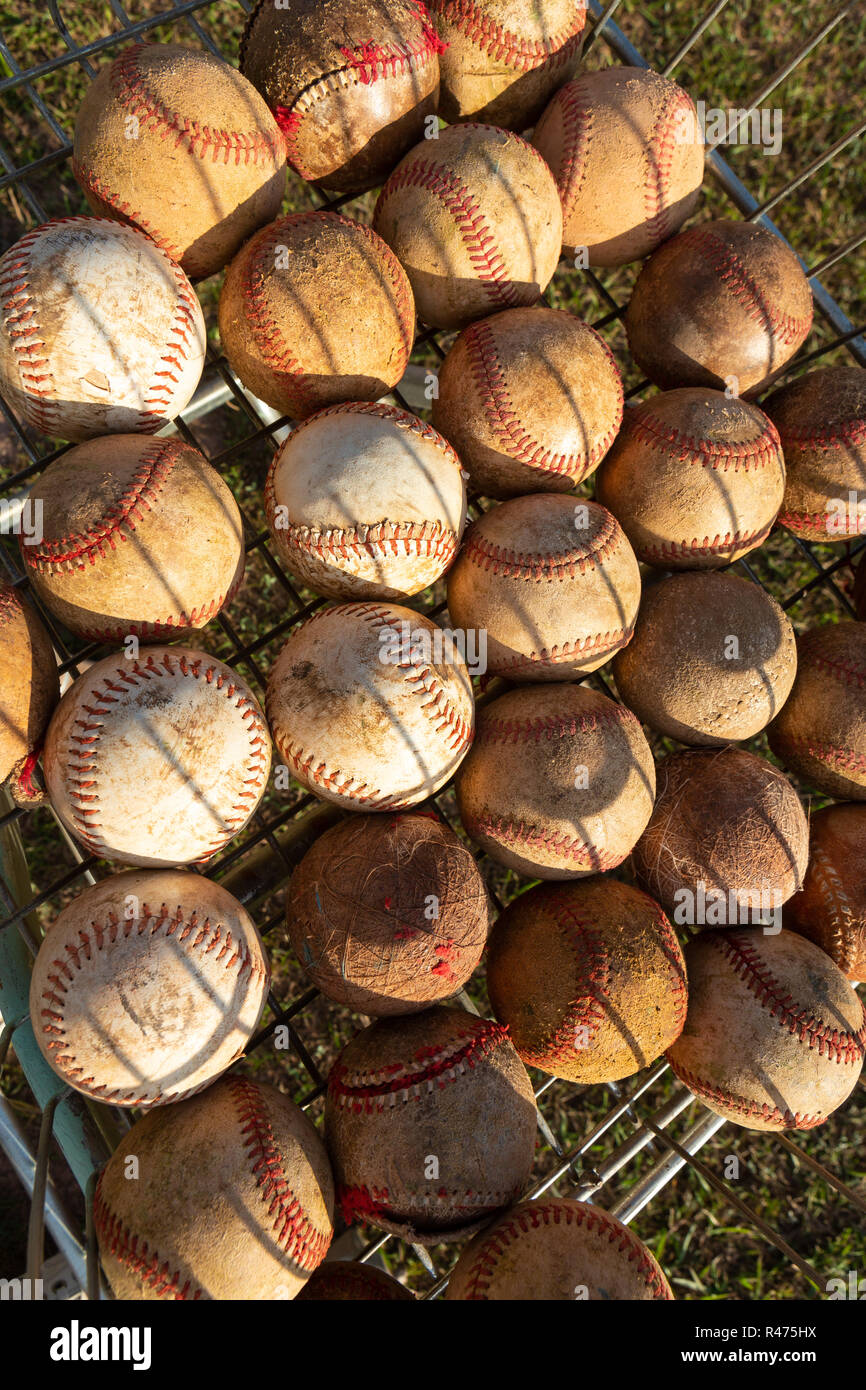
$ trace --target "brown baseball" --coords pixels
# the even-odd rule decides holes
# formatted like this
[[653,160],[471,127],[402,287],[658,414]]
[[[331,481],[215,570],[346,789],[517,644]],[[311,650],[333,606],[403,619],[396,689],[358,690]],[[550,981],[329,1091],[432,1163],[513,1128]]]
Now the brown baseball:
[[457,993],[477,967],[487,940],[491,909],[483,879],[470,852],[449,827],[427,812],[392,816],[350,816],[320,836],[295,869],[286,897],[287,923],[293,947],[313,982],[331,999],[373,1017],[415,1012]]
[[486,632],[487,671],[515,682],[571,679],[599,668],[630,641],[640,599],[640,571],[630,544],[615,517],[596,503],[548,493],[511,499],[485,513],[471,526],[447,579],[448,612],[456,627]]
[[753,737],[764,728],[786,701],[796,674],[796,643],[793,627],[780,605],[756,584],[728,572],[684,572],[657,580],[645,587],[632,640],[615,658],[613,669],[620,697],[645,725],[687,744],[716,746]]
[[456,449],[474,487],[484,495],[499,498],[544,491],[567,492],[594,471],[617,435],[623,415],[623,389],[620,374],[611,352],[599,334],[568,311],[539,307],[528,309],[508,309],[473,323],[459,335],[440,368],[432,409],[433,422]]
[[357,1036],[343,1049],[329,1075],[325,1107],[325,1133],[344,1221],[368,1223],[425,1245],[465,1238],[522,1195],[529,1177],[535,1148],[536,1108],[529,1076],[502,1026],[458,1008],[436,1008],[411,1016],[378,1021]]
[[770,746],[782,763],[809,785],[831,797],[854,800],[866,799],[866,623],[846,621],[807,631],[798,638],[797,676],[788,700],[767,730]]
[[374,400],[384,395],[401,380],[411,351],[414,332],[414,304],[407,275],[385,243],[370,228],[328,210],[293,214],[271,223],[243,246],[228,268],[219,300],[219,335],[231,366],[245,386],[272,407],[299,420],[328,405],[349,400]]
[[777,521],[798,536],[813,541],[842,542],[866,535],[866,370],[859,367],[833,366],[806,374],[767,397],[761,405],[779,431],[785,460],[787,479],[783,505]]
[[637,878],[677,925],[731,926],[757,920],[778,920],[778,908],[802,887],[808,858],[808,824],[800,801],[790,781],[766,760],[739,748],[690,749],[664,757],[657,765],[658,792],[652,817],[632,853]]
[[625,860],[650,818],[655,790],[655,773],[651,751],[638,722],[629,710],[588,687],[564,683],[525,686],[506,693],[478,711],[475,741],[459,773],[456,786],[459,811],[466,831],[497,862],[528,877],[548,879],[577,878],[613,868]]
[[640,560],[663,569],[714,569],[726,566],[762,544],[772,528],[782,502],[785,483],[784,461],[775,426],[755,405],[702,388],[682,388],[653,396],[625,413],[622,429],[597,475],[596,497],[619,519]]
[[21,553],[34,589],[69,630],[92,640],[119,642],[130,633],[149,641],[203,628],[237,592],[244,575],[243,523],[236,502],[225,482],[197,450],[177,439],[151,439],[134,434],[108,436],[82,443],[51,464],[35,482],[29,498],[42,509],[42,540],[36,545],[21,537]]
[[76,119],[72,170],[94,213],[130,223],[146,233],[193,278],[207,277],[223,267],[249,235],[278,214],[286,182],[286,141],[261,96],[241,74],[212,54],[172,44],[132,44],[101,71],[89,87]]
[[771,231],[751,223],[720,220],[698,225],[678,234],[654,253],[639,274],[624,318],[631,352],[641,370],[659,387],[706,386],[744,395],[761,390],[797,351],[812,329],[812,293],[795,253]]
[[809,862],[802,890],[785,906],[784,926],[813,941],[830,955],[842,972],[852,980],[866,981],[866,805],[847,803],[825,807],[811,816]]
[[410,1290],[384,1271],[370,1264],[339,1259],[331,1259],[326,1261],[315,1270],[296,1297],[298,1301],[414,1301],[414,1296]]
[[533,142],[553,170],[563,205],[563,244],[568,256],[585,249],[589,265],[616,266],[643,259],[680,228],[696,207],[703,179],[705,146],[693,102],[675,82],[652,71],[631,67],[610,67],[579,75],[557,91],[533,132]]
[[44,734],[59,696],[59,677],[57,661],[50,638],[35,610],[13,586],[0,585],[0,784],[13,778],[13,788],[28,798],[35,794],[31,779],[40,753]]
[[512,1042],[525,1064],[564,1079],[581,1083],[608,1082],[630,1076],[655,1061],[675,1041],[685,1021],[687,996],[685,968],[677,936],[657,903],[637,889],[602,875],[574,883],[538,885],[514,899],[497,921],[492,933],[487,964],[487,985],[494,1016],[508,1027]]
[[447,1300],[501,1301],[611,1301],[673,1300],[673,1294],[663,1272],[649,1250],[626,1226],[594,1204],[549,1196],[517,1205],[490,1228],[476,1236],[464,1250],[450,1275],[446,1296]]
[[860,1077],[866,1046],[866,1013],[859,997],[829,956],[810,941],[787,930],[772,934],[756,929],[705,932],[685,947],[689,983],[689,1005],[684,1031],[666,1054],[674,1072],[710,1110],[747,1129],[774,1131],[811,1128],[823,1123],[848,1097]]
[[[201,1094],[175,1106],[149,1111],[122,1140],[99,1177],[94,1204],[94,1219],[102,1265],[116,1298],[123,1300],[233,1300],[292,1299],[325,1257],[333,1232],[333,1182],[327,1156],[318,1132],[301,1110],[277,1090],[234,1073],[218,1081]],[[136,1178],[129,1176],[134,1158]]]
[[379,195],[372,224],[392,249],[409,276],[420,318],[436,328],[460,328],[473,320],[501,310],[534,304],[552,279],[561,251],[562,213],[554,178],[538,152],[520,136],[490,125],[469,123],[445,128],[410,150],[387,180]]
[[428,8],[437,32],[446,46],[440,56],[441,89],[438,113],[448,122],[479,120],[520,131],[534,124],[551,95],[572,75],[579,61],[586,15],[586,0],[537,0],[529,7],[519,0],[429,0]]
[[340,0],[286,0],[277,7],[269,0],[258,0],[247,20],[240,43],[239,68],[264,97],[285,137],[290,165],[304,178],[334,192],[358,192],[380,183],[412,144],[422,137],[437,108],[441,43],[420,0],[356,0],[349,8]]

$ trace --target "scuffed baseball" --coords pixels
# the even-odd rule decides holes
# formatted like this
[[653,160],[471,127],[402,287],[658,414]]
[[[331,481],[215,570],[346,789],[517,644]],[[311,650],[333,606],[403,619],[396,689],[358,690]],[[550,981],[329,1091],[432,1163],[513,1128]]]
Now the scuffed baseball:
[[370,1264],[340,1259],[328,1259],[315,1270],[296,1297],[300,1301],[415,1301],[412,1292],[385,1271]]
[[594,471],[617,435],[623,416],[623,389],[620,374],[609,348],[597,332],[570,313],[541,306],[530,309],[508,309],[473,323],[460,334],[439,369],[437,394],[432,401],[433,424],[452,442],[477,491],[496,498],[546,491],[567,492]]
[[14,786],[29,797],[32,789],[31,778],[41,747],[43,736],[59,696],[59,675],[57,661],[50,638],[35,610],[13,586],[0,585],[0,784],[12,778]]
[[135,228],[99,217],[59,218],[27,233],[0,258],[0,386],[13,409],[32,427],[48,436],[77,442],[101,434],[128,432],[153,433],[178,415],[189,402],[201,376],[207,342],[200,304],[185,273],[149,238]]
[[459,772],[456,786],[459,811],[465,830],[495,861],[526,876],[547,879],[577,878],[617,867],[628,855],[650,818],[655,791],[655,772],[650,748],[636,718],[628,709],[587,687],[564,683],[526,686],[507,692],[478,711],[475,741]]
[[496,311],[534,304],[549,284],[559,260],[562,235],[562,213],[554,178],[538,152],[519,136],[491,125],[469,123],[441,129],[436,139],[424,140],[407,154],[387,180],[377,200],[373,224],[407,271],[420,318],[435,328],[457,328]]
[[146,648],[137,657],[114,654],[94,663],[66,692],[48,728],[44,758],[45,778],[54,809],[68,831],[90,852],[106,859],[151,868],[188,864],[211,857],[243,829],[264,793],[270,767],[271,743],[261,710],[246,682],[224,663],[200,651],[159,645]]
[[[299,1108],[277,1090],[234,1073],[218,1081],[199,1096],[147,1113],[122,1140],[99,1177],[94,1204],[94,1219],[101,1262],[115,1297],[122,1300],[283,1300],[293,1298],[325,1257],[333,1235],[333,1182],[327,1156],[317,1130]],[[135,1158],[137,1179],[130,1179],[128,1164]]]
[[667,736],[688,744],[718,746],[755,737],[782,707],[791,690],[796,672],[796,642],[793,627],[780,605],[758,585],[731,573],[685,572],[661,579],[645,588],[632,641],[615,657],[613,669],[620,697],[644,724]]
[[337,402],[374,400],[384,395],[401,380],[408,361],[414,334],[414,304],[406,273],[383,240],[368,227],[330,211],[296,213],[271,223],[245,244],[227,269],[219,301],[219,331],[227,359],[244,386],[273,408],[298,420]]
[[784,461],[775,426],[755,405],[701,388],[682,388],[657,395],[626,411],[621,431],[597,474],[596,496],[620,521],[640,561],[665,569],[715,569],[730,564],[766,541],[783,500],[785,481]]
[[705,932],[684,949],[689,981],[689,1006],[684,1030],[666,1055],[674,1072],[709,1109],[743,1128],[768,1131],[811,1128],[823,1123],[848,1097],[860,1077],[866,1046],[866,1013],[859,997],[828,955],[811,942],[786,930],[773,934],[756,929]]
[[265,485],[265,511],[275,546],[291,572],[314,591],[333,598],[402,599],[418,593],[436,581],[453,562],[466,522],[466,491],[459,459],[443,435],[408,412],[383,404],[354,403],[330,407],[307,420],[286,439],[275,456]]
[[637,560],[621,526],[613,515],[595,502],[548,493],[511,499],[485,513],[471,525],[447,581],[448,614],[456,627],[486,632],[487,671],[515,682],[569,680],[599,668],[630,641],[640,601],[641,580]]
[[845,621],[804,632],[797,640],[798,661],[797,675],[788,700],[767,730],[770,746],[783,765],[811,786],[831,797],[866,801],[866,623]]
[[535,1148],[536,1108],[530,1080],[503,1026],[460,1009],[439,1007],[417,1015],[378,1021],[358,1035],[343,1049],[329,1075],[325,1107],[325,1139],[334,1169],[337,1197],[345,1221],[367,1223],[425,1245],[464,1238],[522,1195],[529,1177]]
[[534,130],[532,140],[553,171],[563,204],[563,244],[568,255],[585,249],[588,265],[617,266],[645,258],[681,227],[695,209],[703,182],[704,142],[694,105],[686,92],[670,79],[645,68],[609,67],[579,75],[557,91]]
[[60,913],[40,946],[31,977],[30,1010],[36,1040],[53,1070],[72,1088],[108,1104],[145,1108],[176,1102],[206,1087],[241,1056],[265,1007],[269,982],[269,964],[259,935],[248,914],[226,889],[201,875],[170,870],[123,872],[90,886]]
[[397,605],[350,603],[322,608],[289,636],[268,676],[267,716],[278,750],[293,777],[318,796],[353,810],[397,810],[427,799],[453,775],[465,756],[473,737],[474,705],[469,672],[455,644],[441,628],[420,614]]
[[846,976],[853,980],[866,981],[866,806],[853,803],[827,806],[812,815],[810,821],[809,861],[802,889],[785,907],[784,926],[806,937],[827,952]]
[[88,441],[65,453],[41,474],[30,491],[30,503],[42,511],[42,540],[36,545],[21,537],[21,552],[32,586],[45,604],[73,632],[92,640],[119,642],[129,634],[152,640],[204,627],[236,593],[244,574],[243,522],[230,488],[197,450],[177,439],[150,439],[126,433]]
[[508,1027],[511,1040],[524,1063],[563,1079],[581,1083],[609,1082],[629,1076],[654,1062],[675,1041],[685,1022],[687,997],[685,966],[676,934],[656,902],[635,888],[602,875],[574,883],[537,885],[513,900],[498,920],[492,933],[487,963],[487,988],[495,1017]]
[[241,74],[212,54],[174,44],[132,44],[103,69],[89,87],[75,122],[72,170],[94,213],[134,225],[151,237],[192,278],[207,277],[223,267],[249,235],[278,214],[286,182],[286,142],[260,94]]

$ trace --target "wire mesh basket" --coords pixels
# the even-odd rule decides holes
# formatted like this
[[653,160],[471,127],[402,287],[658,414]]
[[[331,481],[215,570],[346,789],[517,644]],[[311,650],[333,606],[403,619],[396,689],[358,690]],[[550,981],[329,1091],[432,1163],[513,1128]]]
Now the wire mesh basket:
[[[866,1132],[863,1084],[829,1130],[791,1137],[735,1131],[696,1101],[661,1062],[625,1082],[587,1088],[533,1074],[539,1108],[540,1141],[532,1196],[549,1191],[594,1202],[635,1227],[656,1253],[678,1293],[690,1297],[821,1297],[829,1276],[844,1273],[846,1232],[866,1213],[866,1176],[857,1153]],[[828,12],[794,2],[780,42],[761,22],[758,6],[646,3],[591,2],[585,63],[652,66],[719,105],[719,93],[695,91],[707,50],[723,74],[735,47],[747,83],[724,137],[708,139],[706,196],[698,215],[739,216],[784,234],[773,218],[785,218],[815,296],[816,328],[783,380],[816,362],[866,361],[866,325],[852,322],[859,290],[852,257],[866,233],[841,217],[818,231],[822,190],[852,180],[865,129],[851,93],[826,85],[865,28],[859,3]],[[49,1070],[36,1046],[28,1014],[28,977],[43,925],[82,888],[111,872],[104,862],[85,856],[46,806],[21,807],[2,791],[0,894],[0,1065],[18,1059],[0,1103],[0,1144],[29,1197],[26,1275],[43,1278],[46,1229],[65,1263],[58,1296],[104,1297],[90,1215],[96,1175],[129,1124],[128,1113],[83,1100]],[[100,10],[49,0],[38,20],[0,19],[1,93],[6,116],[0,154],[0,235],[4,249],[30,228],[55,216],[87,210],[70,170],[72,121],[94,71],[120,46],[140,36],[203,47],[235,64],[245,8],[235,0],[193,0],[162,9],[158,0],[110,1]],[[281,899],[289,873],[316,836],[341,813],[295,788],[266,798],[242,834],[207,869],[251,910],[277,962],[268,1012],[241,1065],[278,1083],[316,1116],[330,1063],[359,1020],[323,1001],[285,951]],[[198,643],[241,672],[259,694],[282,641],[322,601],[299,589],[273,553],[260,505],[265,469],[291,424],[250,395],[233,375],[211,334],[206,370],[192,403],[165,433],[178,432],[228,478],[244,514],[248,570],[243,594],[210,625]],[[851,575],[866,543],[814,546],[779,530],[737,567],[777,598],[795,622],[853,614]],[[568,304],[604,334],[623,370],[630,399],[648,387],[628,362],[621,318],[637,267],[598,273],[561,264],[547,297],[552,304]],[[423,1298],[440,1294],[455,1256],[453,1247],[421,1248],[365,1229],[341,1235],[338,1250],[362,1260],[383,1259]],[[761,153],[737,143],[756,112],[780,100],[799,131],[804,91],[823,91],[821,127],[799,142],[788,173],[780,180]],[[34,435],[2,401],[5,425],[0,433],[0,497],[14,515],[38,473],[63,452]],[[424,385],[446,353],[447,334],[419,333],[406,378],[389,399],[418,414],[428,409]],[[42,609],[63,674],[73,677],[104,649],[72,640]],[[371,197],[326,199],[289,174],[288,208],[351,205],[351,214],[369,222]],[[708,1219],[722,1240],[707,1272],[687,1256],[693,1229]],[[0,537],[3,579],[26,588],[16,544]],[[479,856],[498,908],[518,885]],[[453,793],[447,787],[429,806],[459,830]],[[460,1002],[483,1013],[487,1008],[483,979],[472,981]],[[435,617],[445,608],[441,583],[413,605]],[[832,243],[819,253],[793,232],[806,224]],[[212,326],[217,286],[208,280],[197,288]],[[743,1171],[770,1175],[756,1200]],[[748,1271],[732,1273],[725,1251],[733,1245]],[[589,682],[611,695],[604,669]],[[67,1170],[84,1196],[76,1201]]]

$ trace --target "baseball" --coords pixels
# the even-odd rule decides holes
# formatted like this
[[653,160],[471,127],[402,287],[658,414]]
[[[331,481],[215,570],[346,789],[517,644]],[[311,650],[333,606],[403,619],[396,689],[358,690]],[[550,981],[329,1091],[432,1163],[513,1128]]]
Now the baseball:
[[[150,1111],[124,1137],[100,1175],[93,1207],[101,1262],[115,1297],[122,1300],[256,1300],[293,1298],[326,1255],[333,1233],[333,1183],[327,1156],[315,1127],[297,1106],[273,1088],[233,1073],[179,1105]],[[136,1181],[129,1178],[129,1163],[135,1162]]]
[[151,868],[188,864],[211,857],[243,829],[263,795],[270,767],[271,743],[262,713],[247,684],[229,667],[209,655],[181,647],[152,646],[137,657],[115,654],[93,664],[66,692],[48,728],[44,758],[45,777],[52,804],[63,825],[90,852],[106,859]]
[[808,373],[766,398],[761,406],[779,430],[785,460],[787,479],[783,505],[778,520],[797,536],[813,541],[842,542],[866,535],[866,369],[835,366]]
[[432,399],[432,422],[454,446],[476,490],[487,496],[499,498],[544,491],[567,492],[594,471],[617,435],[623,416],[623,389],[620,374],[609,348],[599,334],[568,311],[538,307],[530,309],[508,309],[473,323],[461,333],[447,355],[438,373],[438,394]]
[[585,0],[535,0],[530,7],[518,0],[429,0],[428,9],[437,31],[445,46],[439,60],[441,80],[439,114],[449,123],[473,120],[518,130],[533,126],[551,95],[573,74],[580,57],[586,14]]
[[662,388],[693,386],[727,388],[735,395],[759,391],[799,349],[812,328],[812,297],[809,283],[794,252],[773,233],[760,225],[725,220],[706,222],[680,233],[656,251],[642,268],[626,312],[625,323],[631,354],[645,375]]
[[396,810],[428,799],[454,774],[473,740],[474,705],[468,668],[447,633],[417,612],[393,604],[351,603],[322,608],[289,636],[270,673],[267,695],[268,720],[279,752],[294,777],[314,794],[353,810]]
[[51,640],[35,611],[13,586],[0,585],[0,784],[12,778],[14,791],[28,797],[33,794],[31,778],[40,753],[44,734],[53,710],[59,698],[59,672]]
[[51,464],[30,489],[31,504],[42,508],[42,541],[37,545],[22,537],[21,554],[34,590],[70,631],[92,640],[119,642],[130,633],[149,641],[204,627],[236,593],[244,576],[243,524],[236,502],[223,480],[198,451],[177,439],[152,439],[131,433],[85,441]]
[[147,234],[192,278],[206,277],[221,269],[255,230],[278,215],[286,181],[286,141],[260,95],[240,73],[211,54],[172,44],[133,44],[101,71],[89,88],[76,120],[72,170],[94,213],[134,225]]
[[852,980],[866,980],[866,805],[850,803],[828,806],[813,814],[810,821],[809,862],[801,892],[793,897],[785,908],[784,925],[814,942],[829,954],[841,971]]
[[639,560],[663,569],[714,569],[726,566],[764,543],[772,528],[784,496],[785,476],[783,457],[775,427],[755,405],[706,389],[686,388],[655,395],[625,413],[623,428],[597,475],[597,497],[621,522]]
[[462,1239],[521,1196],[528,1182],[535,1149],[536,1109],[531,1082],[503,1026],[458,1008],[436,1008],[417,1015],[378,1021],[355,1037],[341,1052],[329,1076],[325,1107],[325,1135],[344,1221],[368,1223],[423,1245]]
[[630,641],[640,600],[641,580],[637,561],[624,532],[612,514],[594,502],[548,493],[511,499],[483,514],[470,528],[446,583],[450,619],[458,628],[486,631],[488,671],[514,682],[572,679],[599,668]]
[[755,737],[781,708],[790,693],[796,670],[796,645],[793,627],[780,605],[757,584],[727,572],[683,572],[656,581],[645,588],[632,641],[615,657],[613,669],[620,698],[641,720],[659,733],[687,744],[718,746]]
[[820,1124],[848,1097],[860,1076],[866,1045],[866,1012],[855,991],[826,953],[809,941],[786,930],[772,935],[755,928],[742,931],[707,931],[689,943],[685,951],[689,983],[689,1004],[684,1030],[666,1055],[675,1074],[710,1110],[747,1129],[771,1131],[811,1128]]
[[683,956],[674,931],[656,902],[635,888],[601,875],[577,883],[537,885],[513,900],[494,926],[487,962],[487,985],[494,1016],[507,1027],[513,1043],[524,1064],[577,1083],[609,1082],[630,1076],[659,1058],[680,1034],[686,1017],[687,989]]
[[340,1259],[331,1259],[326,1261],[315,1270],[296,1297],[300,1301],[415,1301],[412,1292],[384,1271],[370,1264]]
[[102,218],[70,217],[53,220],[21,237],[0,259],[0,386],[12,407],[35,429],[54,438],[79,442],[95,435],[129,432],[153,433],[177,416],[190,401],[201,375],[207,341],[201,307],[184,272],[149,238],[135,228]]
[[551,167],[563,204],[563,244],[568,256],[585,250],[588,265],[617,266],[643,259],[680,228],[696,207],[703,179],[704,161],[703,139],[693,102],[676,83],[650,70],[631,67],[611,67],[582,74],[558,90],[534,130],[533,143]]
[[519,1204],[488,1229],[477,1235],[463,1251],[450,1276],[445,1298],[451,1300],[500,1301],[574,1301],[674,1299],[668,1282],[650,1251],[626,1226],[594,1204],[548,1196]]
[[854,800],[866,800],[866,630],[866,623],[846,621],[807,631],[798,638],[798,671],[790,696],[767,730],[770,746],[780,761],[806,783],[831,797]]
[[628,856],[650,818],[655,791],[655,770],[650,748],[636,718],[627,708],[584,686],[562,683],[526,686],[507,692],[479,710],[475,742],[459,772],[456,789],[459,810],[465,830],[495,861],[528,877],[547,879],[577,878],[615,868]]
[[374,400],[386,394],[403,376],[412,347],[415,320],[412,293],[406,274],[386,244],[369,228],[331,211],[301,212],[276,220],[248,241],[228,267],[219,300],[219,331],[226,357],[243,384],[269,406],[299,420],[328,405],[348,400]]
[[247,20],[239,50],[240,69],[264,97],[285,136],[290,165],[303,178],[334,192],[358,192],[382,182],[405,150],[424,135],[427,122],[435,117],[439,92],[439,55],[442,45],[420,0],[355,0],[349,8],[340,0],[284,0],[277,6],[267,0],[258,0]]
[[422,141],[404,157],[382,187],[374,214],[373,227],[392,249],[408,274],[420,318],[435,328],[457,328],[496,311],[534,304],[549,284],[560,258],[563,214],[553,176],[538,152],[518,135],[489,125],[471,123],[444,128],[435,139]]
[[270,469],[265,488],[265,513],[276,548],[291,572],[314,591],[333,598],[404,599],[432,585],[453,562],[466,521],[466,490],[459,460],[452,447],[436,430],[408,412],[378,403],[352,403],[330,407],[305,421],[280,447]]
[[657,764],[658,793],[652,817],[633,851],[633,864],[639,880],[678,925],[732,926],[753,921],[777,921],[780,906],[802,887],[808,858],[808,824],[800,800],[789,780],[766,760],[739,748],[693,749],[668,755]]
[[201,875],[171,870],[123,872],[91,885],[63,910],[48,931],[36,958],[30,984],[30,1012],[37,1042],[53,1070],[72,1088],[108,1104],[146,1108],[176,1102],[204,1088],[241,1056],[259,1020],[267,998],[269,970],[264,948],[251,918],[228,891]]
[[447,825],[428,812],[391,816],[351,815],[322,834],[295,869],[286,897],[287,924],[293,948],[314,984],[331,999],[372,1017],[415,1012],[458,993],[478,965],[487,940],[491,909],[483,878],[470,851]]

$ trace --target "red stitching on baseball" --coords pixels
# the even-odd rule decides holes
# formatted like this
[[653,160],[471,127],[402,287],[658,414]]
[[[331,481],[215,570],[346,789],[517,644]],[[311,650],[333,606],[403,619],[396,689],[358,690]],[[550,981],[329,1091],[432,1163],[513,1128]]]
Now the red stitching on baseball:
[[585,0],[575,0],[573,19],[568,26],[544,39],[529,41],[495,23],[492,17],[482,11],[470,0],[429,0],[430,11],[452,25],[488,56],[522,72],[528,72],[547,63],[552,65],[568,60],[582,40],[586,11]]
[[94,1224],[103,1248],[160,1298],[178,1300],[200,1300],[204,1295],[200,1287],[192,1282],[188,1273],[181,1285],[181,1270],[172,1270],[167,1261],[161,1261],[158,1251],[151,1251],[147,1240],[140,1240],[121,1219],[110,1211],[102,1193],[104,1169],[97,1184],[94,1200]]
[[510,1041],[508,1028],[490,1020],[478,1019],[465,1023],[466,1032],[453,1040],[456,1046],[443,1047],[431,1045],[418,1048],[411,1061],[417,1064],[414,1071],[404,1070],[402,1062],[378,1070],[361,1073],[351,1071],[338,1058],[328,1078],[328,1095],[332,1101],[342,1107],[348,1106],[354,1113],[370,1113],[392,1107],[400,1097],[405,1104],[457,1080],[501,1045]]
[[543,1048],[521,1048],[521,1057],[527,1064],[544,1066],[560,1057],[574,1055],[577,1028],[586,1029],[586,1046],[594,1040],[606,1016],[606,1007],[609,1000],[611,975],[610,960],[603,935],[592,918],[582,913],[565,891],[552,889],[545,894],[545,902],[574,958],[576,977],[585,992],[574,999],[564,1014],[562,1021]]
[[515,673],[521,670],[531,671],[538,664],[555,664],[566,663],[605,651],[612,654],[630,641],[634,631],[633,623],[628,629],[619,629],[591,635],[573,642],[567,642],[552,648],[506,658],[497,658],[495,662],[496,673],[507,672]]
[[570,215],[581,192],[588,173],[588,158],[594,115],[592,106],[583,104],[579,98],[584,88],[583,81],[565,83],[554,98],[560,111],[562,123],[562,157],[556,181],[558,186],[565,219]]
[[845,526],[840,526],[840,513],[820,512],[806,513],[783,510],[777,516],[776,523],[791,529],[795,532],[801,531],[818,539],[837,541],[858,537],[863,534],[866,523],[866,505],[861,503],[855,516],[846,513]]
[[109,210],[113,210],[129,225],[136,227],[146,233],[152,241],[174,261],[180,262],[183,253],[180,248],[168,240],[160,233],[114,190],[89,166],[85,166],[73,156],[72,171],[77,182],[99,202],[107,215]]
[[[354,1186],[338,1184],[337,1195],[344,1221],[348,1224],[385,1221],[405,1229],[408,1224],[404,1215],[393,1210],[388,1188],[370,1188],[365,1185]],[[492,1209],[506,1206],[521,1194],[521,1185],[511,1189],[482,1192],[474,1190],[449,1190],[445,1188],[422,1193],[414,1192],[410,1196],[414,1205],[438,1206],[442,1201],[447,1201],[453,1214],[478,1217],[480,1208],[489,1216]],[[458,1198],[468,1199],[459,1202]]]
[[705,555],[726,554],[746,546],[750,549],[755,548],[766,539],[775,523],[771,523],[756,530],[719,533],[712,540],[708,537],[686,540],[681,542],[667,541],[654,545],[638,542],[634,544],[639,558],[649,558],[663,560],[685,555]]
[[603,708],[587,714],[551,715],[522,720],[494,718],[481,719],[476,734],[477,743],[482,744],[539,742],[543,739],[550,741],[564,737],[571,737],[618,724],[629,724],[639,729],[640,725],[635,715],[625,706],[610,700],[610,710]]
[[750,467],[762,467],[779,462],[781,447],[779,434],[773,422],[767,418],[765,427],[755,439],[734,443],[724,442],[690,435],[651,413],[651,409],[643,405],[630,420],[627,414],[625,429],[628,438],[653,445],[661,441],[680,461],[728,471],[732,466],[735,472],[748,471]]
[[807,753],[818,760],[846,773],[866,776],[866,756],[854,749],[824,743],[808,738],[798,738],[776,731],[775,736],[776,741],[782,749],[789,749],[799,754]]
[[644,206],[647,229],[656,247],[670,232],[671,215],[675,207],[667,202],[675,151],[685,112],[689,112],[697,128],[697,114],[689,96],[679,88],[668,96],[661,113],[647,141],[647,177]]
[[464,826],[471,838],[480,839],[485,836],[509,847],[516,853],[544,851],[559,858],[568,860],[577,868],[592,872],[605,872],[618,866],[627,857],[628,851],[620,855],[606,850],[600,850],[577,837],[555,834],[538,826],[500,816],[470,814],[464,812],[462,816]]
[[481,521],[473,523],[464,543],[462,554],[484,571],[529,580],[572,579],[594,569],[609,558],[623,540],[623,535],[620,525],[611,513],[601,516],[599,530],[585,542],[576,542],[572,549],[558,553],[524,552],[500,546],[480,534]]
[[69,223],[80,219],[60,217],[26,234],[15,244],[15,259],[5,258],[0,284],[0,308],[18,370],[24,402],[25,419],[36,429],[49,435],[59,404],[54,395],[54,384],[41,327],[36,320],[36,310],[29,292],[30,253],[34,244],[48,227]]
[[700,1098],[711,1101],[742,1116],[761,1119],[769,1124],[780,1124],[785,1128],[807,1129],[815,1127],[825,1122],[828,1116],[818,1113],[796,1113],[787,1109],[783,1111],[766,1103],[758,1104],[745,1097],[726,1091],[691,1072],[668,1057],[669,1064],[677,1077]]
[[854,419],[836,425],[825,430],[813,432],[808,430],[800,431],[786,427],[783,435],[785,448],[792,444],[804,449],[816,449],[826,452],[840,444],[858,447],[866,445],[866,420]]
[[744,309],[749,317],[760,324],[767,334],[771,328],[785,346],[795,347],[800,345],[811,329],[813,318],[811,308],[807,317],[798,318],[782,313],[766,304],[759,288],[749,274],[737,253],[719,236],[703,225],[681,234],[684,244],[687,237],[689,247],[699,253],[703,252],[712,269],[732,296]]
[[164,423],[173,398],[176,385],[191,343],[195,339],[196,315],[201,313],[198,301],[183,271],[162,251],[174,278],[178,294],[173,325],[155,370],[139,416],[139,428],[144,432],[153,432]]
[[822,672],[827,674],[844,684],[856,686],[861,689],[866,685],[866,670],[861,669],[840,658],[832,658],[819,653],[813,657],[815,667]]
[[[298,424],[293,430],[291,436],[293,440],[306,429],[323,418],[338,415],[369,415],[386,419],[398,427],[416,435],[421,439],[436,446],[459,472],[462,465],[453,447],[433,426],[404,410],[380,402],[366,401],[362,402],[339,403],[322,408]],[[398,264],[387,247],[393,260]]]

